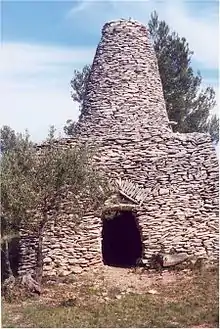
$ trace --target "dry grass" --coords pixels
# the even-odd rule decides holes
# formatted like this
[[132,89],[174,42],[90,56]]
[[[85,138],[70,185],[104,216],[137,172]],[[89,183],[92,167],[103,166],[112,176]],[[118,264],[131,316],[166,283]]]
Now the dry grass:
[[218,271],[207,271],[181,275],[175,281],[162,284],[158,281],[149,288],[159,291],[155,295],[147,293],[140,294],[134,293],[123,293],[117,288],[108,288],[104,286],[102,281],[99,286],[95,285],[93,281],[88,280],[79,282],[73,281],[67,284],[59,284],[51,286],[46,285],[44,294],[38,299],[29,299],[19,303],[10,303],[3,302],[2,319],[3,323],[3,327],[113,327],[157,327],[161,328],[172,327],[180,328],[183,327],[218,327]]

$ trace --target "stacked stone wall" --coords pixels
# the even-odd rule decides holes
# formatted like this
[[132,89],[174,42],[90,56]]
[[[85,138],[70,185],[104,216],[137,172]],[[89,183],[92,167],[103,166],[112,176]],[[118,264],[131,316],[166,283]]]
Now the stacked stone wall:
[[78,132],[80,136],[97,136],[98,139],[104,133],[108,135],[113,132],[118,133],[125,130],[134,131],[137,138],[141,131],[143,135],[149,127],[156,127],[163,131],[171,131],[166,111],[161,82],[155,53],[149,39],[147,28],[138,22],[123,21],[109,22],[103,27],[101,40],[97,48],[90,75],[85,98],[83,105],[82,115],[78,124]]
[[[162,248],[167,252],[174,248],[178,252],[183,252],[200,257],[207,257],[212,260],[218,259],[218,177],[218,161],[210,140],[207,135],[199,134],[177,134],[157,136],[157,145],[154,137],[146,144],[144,140],[139,145],[139,152],[136,151],[137,143],[129,138],[129,142],[117,136],[114,142],[106,140],[101,140],[95,143],[100,155],[94,159],[97,166],[106,172],[109,177],[116,178],[129,179],[147,190],[148,194],[142,206],[137,208],[137,217],[142,231],[144,251],[144,257],[149,260],[153,254],[157,253]],[[44,274],[65,274],[86,269],[90,266],[102,263],[101,241],[102,223],[101,218],[91,213],[85,215],[81,224],[76,229],[75,220],[71,211],[71,198],[66,200],[57,220],[60,225],[50,227],[45,235],[44,246],[45,259]],[[30,258],[30,252],[26,262],[22,261],[22,272],[34,266],[34,257]],[[73,140],[59,141],[59,147],[70,147],[71,143],[75,145]],[[91,141],[94,145],[95,141]]]
[[[143,237],[144,257],[148,260],[162,248],[168,252],[174,248],[178,253],[183,251],[191,255],[218,260],[218,199],[219,183],[218,160],[209,135],[196,133],[187,134],[173,133],[168,120],[156,58],[145,27],[137,22],[125,21],[109,22],[104,26],[102,36],[93,63],[81,117],[77,125],[75,139],[62,139],[57,142],[56,147],[70,147],[77,141],[93,145],[99,153],[93,158],[96,166],[105,171],[110,178],[128,179],[145,189],[148,193],[142,206],[137,208],[137,216]],[[102,221],[101,217],[91,213],[85,215],[79,227],[75,230],[73,214],[71,210],[71,199],[67,198],[59,215],[61,225],[56,228],[48,228],[44,241],[45,263],[44,274],[65,274],[86,269],[91,265],[102,263],[101,242]],[[30,261],[24,254],[20,266],[20,272],[25,271]],[[34,256],[31,263],[34,268]]]

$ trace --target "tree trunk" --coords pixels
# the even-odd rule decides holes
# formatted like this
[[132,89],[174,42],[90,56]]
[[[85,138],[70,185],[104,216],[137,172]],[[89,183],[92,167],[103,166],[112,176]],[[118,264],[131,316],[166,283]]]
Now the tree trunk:
[[38,244],[36,256],[36,267],[35,274],[36,280],[40,285],[41,283],[41,282],[43,274],[43,237],[44,229],[47,217],[47,213],[44,217],[43,221],[40,223],[38,233]]
[[13,276],[13,273],[11,267],[9,253],[9,244],[7,238],[5,241],[5,260],[6,268],[8,272],[9,277]]
[[38,294],[39,296],[41,293],[41,289],[40,285],[37,281],[33,279],[32,275],[29,273],[27,274],[26,274],[22,277],[21,284],[30,291]]

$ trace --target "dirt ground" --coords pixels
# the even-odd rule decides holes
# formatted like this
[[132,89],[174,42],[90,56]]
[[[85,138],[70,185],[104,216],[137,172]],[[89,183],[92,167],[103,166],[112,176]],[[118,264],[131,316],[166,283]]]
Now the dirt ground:
[[117,288],[122,291],[127,291],[129,288],[129,292],[138,293],[144,293],[148,291],[151,286],[158,283],[162,284],[166,284],[177,280],[184,277],[187,278],[186,274],[190,271],[172,272],[165,269],[161,274],[154,270],[149,270],[147,271],[142,268],[132,269],[123,268],[106,266],[102,266],[102,267],[95,269],[90,273],[84,275],[89,277],[94,281],[94,285],[101,283],[109,287],[113,287]]
[[146,270],[142,268],[132,269],[102,266],[84,273],[61,278],[44,279],[42,295],[25,298],[18,296],[10,302],[3,300],[3,327],[137,327],[187,327],[198,328],[218,326],[218,288],[217,284],[218,278],[218,271],[193,271],[189,270],[173,271],[164,270],[160,272],[153,270]]

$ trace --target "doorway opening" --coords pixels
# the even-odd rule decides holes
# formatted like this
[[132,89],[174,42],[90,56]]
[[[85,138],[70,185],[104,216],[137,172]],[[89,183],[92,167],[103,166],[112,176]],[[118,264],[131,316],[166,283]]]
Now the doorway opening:
[[118,213],[111,219],[103,219],[102,238],[102,251],[103,263],[106,265],[120,267],[131,267],[136,265],[138,259],[142,257],[143,252],[142,248],[142,244],[141,233],[137,223],[136,215],[131,211],[123,211]]

